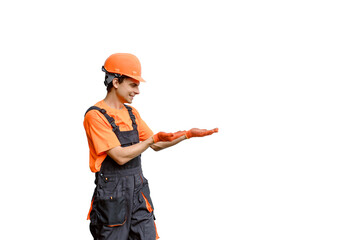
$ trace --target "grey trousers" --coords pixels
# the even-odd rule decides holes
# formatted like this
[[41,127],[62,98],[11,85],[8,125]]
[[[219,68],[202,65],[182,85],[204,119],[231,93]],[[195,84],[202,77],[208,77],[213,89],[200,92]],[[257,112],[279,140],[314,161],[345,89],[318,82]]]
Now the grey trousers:
[[94,193],[92,209],[90,213],[90,231],[95,240],[155,240],[157,236],[152,202],[150,196],[150,191],[147,179],[144,177],[141,168],[138,170],[131,169],[131,171],[127,170],[122,171],[121,175],[117,174],[106,174],[98,175],[96,181],[97,186]]

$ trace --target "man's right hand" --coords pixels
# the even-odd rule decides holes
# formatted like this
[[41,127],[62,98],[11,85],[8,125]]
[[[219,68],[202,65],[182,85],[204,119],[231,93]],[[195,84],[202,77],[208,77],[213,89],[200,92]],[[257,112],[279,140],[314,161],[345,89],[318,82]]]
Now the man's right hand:
[[218,128],[213,129],[211,130],[195,128],[193,128],[187,131],[186,132],[186,138],[189,138],[187,139],[194,137],[202,137],[210,135],[214,133],[216,133],[218,132]]

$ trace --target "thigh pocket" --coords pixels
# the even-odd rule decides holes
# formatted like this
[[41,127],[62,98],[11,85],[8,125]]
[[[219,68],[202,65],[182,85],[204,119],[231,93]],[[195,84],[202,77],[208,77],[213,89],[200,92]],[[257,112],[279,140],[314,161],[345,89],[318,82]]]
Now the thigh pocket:
[[96,198],[94,202],[94,205],[96,200],[96,209],[97,223],[103,225],[122,225],[126,222],[127,207],[127,203],[125,197],[125,193],[123,185],[124,184],[123,179],[117,179],[109,177],[104,177],[98,181],[100,181],[97,190]]
[[101,224],[110,225],[122,225],[125,223],[126,219],[126,204],[125,197],[122,195],[118,196],[109,196],[102,198],[99,199],[98,204],[98,219]]

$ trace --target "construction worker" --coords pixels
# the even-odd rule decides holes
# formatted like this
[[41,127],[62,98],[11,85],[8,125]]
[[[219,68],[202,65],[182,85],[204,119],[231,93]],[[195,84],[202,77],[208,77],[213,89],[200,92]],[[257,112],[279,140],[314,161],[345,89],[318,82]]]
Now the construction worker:
[[123,53],[116,53],[107,58],[102,69],[105,73],[105,84],[107,88],[107,94],[105,98],[88,109],[85,115],[84,124],[90,152],[90,170],[95,173],[95,188],[88,217],[90,221],[90,231],[95,240],[123,240],[130,239],[153,240],[158,239],[155,222],[154,208],[150,195],[150,191],[147,179],[143,175],[141,167],[141,153],[150,147],[156,151],[172,146],[186,139],[194,137],[202,137],[213,134],[217,129],[210,130],[194,128],[188,131],[181,131],[173,133],[160,132],[154,135],[152,131],[142,119],[135,108],[126,104],[132,103],[133,99],[139,92],[139,86],[141,82],[145,82],[141,75],[141,64],[135,55]]

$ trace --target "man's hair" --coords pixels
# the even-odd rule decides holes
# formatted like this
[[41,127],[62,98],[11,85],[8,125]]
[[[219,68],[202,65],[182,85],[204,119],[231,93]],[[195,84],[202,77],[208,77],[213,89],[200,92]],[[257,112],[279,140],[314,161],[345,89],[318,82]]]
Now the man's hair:
[[[118,81],[120,85],[126,77],[127,79],[127,76],[123,75],[119,76],[121,77],[115,77],[119,80]],[[113,87],[113,85],[112,80],[107,86],[107,92],[109,93]],[[105,75],[105,79],[109,76]]]

